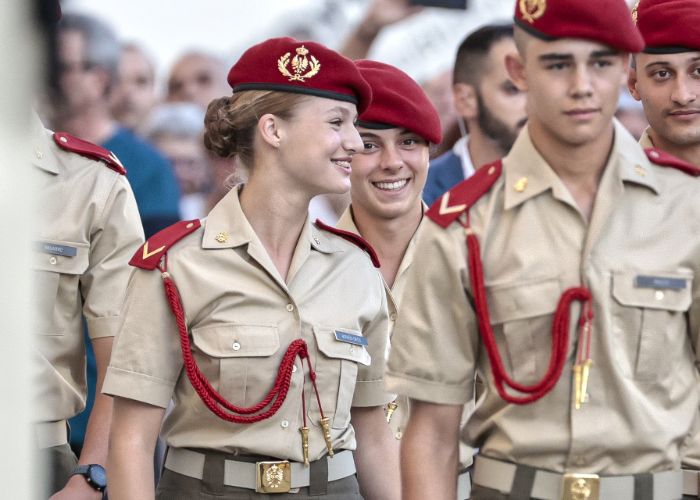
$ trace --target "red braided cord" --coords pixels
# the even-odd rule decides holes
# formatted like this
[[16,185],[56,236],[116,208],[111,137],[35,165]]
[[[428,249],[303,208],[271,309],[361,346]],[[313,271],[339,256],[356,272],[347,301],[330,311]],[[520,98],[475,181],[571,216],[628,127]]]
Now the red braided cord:
[[[508,402],[516,404],[526,404],[536,401],[552,390],[562,373],[566,360],[568,347],[570,316],[570,306],[573,301],[579,301],[585,303],[582,312],[581,322],[583,323],[585,306],[591,299],[590,293],[586,288],[580,287],[571,288],[565,291],[560,300],[554,315],[552,327],[552,349],[548,369],[541,379],[537,383],[530,385],[521,384],[513,380],[508,374],[503,364],[491,325],[490,316],[485,291],[483,271],[478,240],[475,234],[469,233],[466,239],[470,277],[475,303],[479,330],[491,364],[495,384],[500,397]],[[519,392],[528,394],[528,396],[513,396],[507,393],[505,385]],[[592,317],[592,309],[588,308],[588,317]]]
[[[276,413],[284,402],[291,383],[291,376],[295,357],[299,356],[302,360],[306,357],[315,390],[315,377],[308,359],[308,350],[304,339],[296,339],[289,346],[280,364],[274,385],[265,398],[257,404],[250,407],[238,407],[230,403],[214,389],[199,369],[193,355],[184,316],[184,311],[176,285],[168,275],[164,273],[163,279],[166,295],[178,327],[184,364],[188,378],[202,401],[213,413],[223,420],[242,424],[255,423],[271,417]],[[268,409],[262,413],[251,415],[264,409],[269,405]]]

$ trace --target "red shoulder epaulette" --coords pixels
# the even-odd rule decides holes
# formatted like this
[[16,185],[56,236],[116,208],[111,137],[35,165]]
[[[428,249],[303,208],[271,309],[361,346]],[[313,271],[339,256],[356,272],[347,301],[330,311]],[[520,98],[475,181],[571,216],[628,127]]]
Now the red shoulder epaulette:
[[320,219],[316,219],[316,225],[320,228],[330,232],[347,240],[359,247],[363,250],[368,253],[375,268],[379,268],[381,264],[375,250],[373,248],[367,241],[360,236],[354,233],[336,228],[325,224]]
[[682,171],[687,174],[694,176],[700,176],[700,167],[696,166],[681,159],[665,151],[655,148],[645,148],[645,152],[651,162],[658,165],[671,167]]
[[122,175],[126,175],[127,171],[120,161],[111,151],[94,144],[71,135],[66,132],[55,132],[53,138],[56,144],[61,148],[104,163],[111,169]]
[[152,270],[156,268],[162,257],[175,243],[196,230],[202,225],[199,219],[185,221],[180,221],[160,231],[152,236],[138,249],[129,262],[132,266],[148,270]]
[[478,168],[472,176],[453,187],[434,202],[425,215],[442,227],[446,228],[490,190],[493,185],[502,173],[502,160],[497,161]]

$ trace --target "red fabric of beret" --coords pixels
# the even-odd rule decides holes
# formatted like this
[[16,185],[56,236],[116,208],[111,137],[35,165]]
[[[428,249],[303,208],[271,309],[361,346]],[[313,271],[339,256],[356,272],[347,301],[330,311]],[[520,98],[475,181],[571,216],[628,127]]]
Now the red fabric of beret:
[[289,37],[269,39],[246,50],[229,71],[228,81],[234,92],[249,90],[272,90],[306,94],[354,103],[361,113],[371,102],[371,89],[351,60],[320,44],[312,41],[299,41]]
[[635,16],[638,27],[645,41],[645,47],[644,52],[653,53],[674,53],[700,50],[700,0],[640,0],[635,8]]
[[624,0],[516,0],[514,19],[517,25],[532,35],[547,40],[562,38],[578,38],[596,41],[622,51],[635,53],[641,51],[644,46],[643,40],[632,19],[631,14]]
[[440,119],[435,107],[418,84],[408,75],[394,66],[370,60],[360,60],[355,63],[364,79],[368,82],[372,90],[372,101],[369,107],[359,116],[358,124],[366,128],[404,128],[417,134],[432,143],[440,143],[442,139]]

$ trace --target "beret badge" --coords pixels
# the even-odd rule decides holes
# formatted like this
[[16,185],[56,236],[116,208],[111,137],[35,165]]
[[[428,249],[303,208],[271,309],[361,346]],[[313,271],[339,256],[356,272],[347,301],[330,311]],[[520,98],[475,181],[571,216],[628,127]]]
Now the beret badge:
[[526,22],[532,23],[536,20],[540,18],[545,12],[547,5],[545,0],[519,0],[519,8],[523,18]]
[[637,24],[638,16],[638,14],[639,0],[637,0],[631,12],[632,19],[635,25]]
[[[288,77],[288,81],[292,81],[305,82],[307,78],[311,78],[320,72],[321,64],[315,56],[309,54],[309,50],[303,46],[296,48],[296,55],[291,60],[291,65],[293,73],[288,69],[291,54],[289,51],[278,59],[278,69],[283,76]],[[306,57],[309,55],[310,59]]]

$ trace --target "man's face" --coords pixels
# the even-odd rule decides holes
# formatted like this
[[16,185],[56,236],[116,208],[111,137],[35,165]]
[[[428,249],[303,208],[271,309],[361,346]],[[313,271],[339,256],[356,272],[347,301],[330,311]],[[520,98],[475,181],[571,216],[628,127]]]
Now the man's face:
[[59,32],[58,39],[59,79],[58,81],[62,105],[72,112],[80,112],[90,106],[94,102],[103,98],[105,91],[105,72],[89,63],[85,58],[85,41],[83,36],[80,32],[73,30],[67,30]]
[[517,50],[512,39],[504,38],[493,45],[490,50],[484,74],[476,91],[476,97],[478,105],[478,114],[477,119],[479,126],[485,135],[496,141],[504,153],[510,149],[520,130],[526,122],[526,95],[515,86],[508,75],[505,63],[506,54],[515,54]]
[[212,100],[230,94],[230,89],[227,84],[225,72],[225,68],[216,60],[205,55],[195,54],[190,54],[179,60],[172,68],[169,79],[167,100],[171,102],[191,102],[206,108]]
[[612,118],[616,110],[621,83],[624,78],[627,55],[597,42],[579,39],[561,39],[548,42],[531,37],[525,47],[522,71],[516,80],[521,88],[527,91],[529,125],[531,133],[547,136],[549,140],[572,146],[578,146],[597,141],[612,125]]
[[[646,116],[652,129],[654,138],[675,146],[693,146],[700,145],[700,51],[671,54],[651,54],[641,53],[636,55],[636,69],[631,69],[628,81],[630,91],[634,97],[642,102]],[[663,148],[663,143],[654,145]]]
[[135,49],[125,49],[122,53],[119,66],[118,82],[112,94],[111,108],[115,118],[128,128],[135,129],[141,125],[156,101],[153,70],[143,53]]

